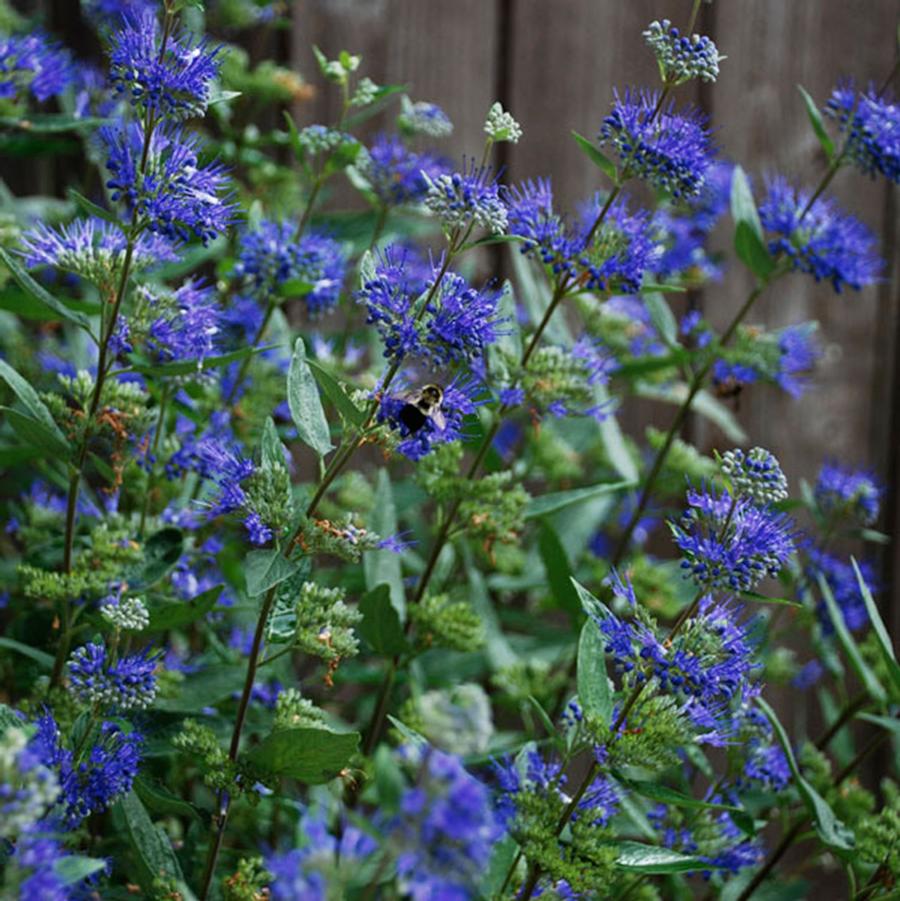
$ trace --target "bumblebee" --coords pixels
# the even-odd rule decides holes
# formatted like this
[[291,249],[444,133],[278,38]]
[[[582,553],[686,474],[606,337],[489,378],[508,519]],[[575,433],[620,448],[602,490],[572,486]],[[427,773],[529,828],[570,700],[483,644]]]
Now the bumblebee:
[[398,415],[399,420],[408,430],[410,434],[415,434],[424,426],[427,420],[431,419],[437,429],[443,431],[446,427],[446,420],[441,410],[444,394],[443,390],[438,384],[426,384],[416,391],[409,394],[403,398],[405,402]]

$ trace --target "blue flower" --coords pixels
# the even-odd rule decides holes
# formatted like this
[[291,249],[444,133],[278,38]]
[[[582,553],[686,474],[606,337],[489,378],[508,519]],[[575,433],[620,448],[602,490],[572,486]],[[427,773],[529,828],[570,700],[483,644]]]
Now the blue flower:
[[714,151],[703,115],[694,109],[682,114],[676,113],[671,103],[658,109],[660,96],[658,92],[628,90],[623,97],[616,93],[612,111],[604,120],[599,134],[600,144],[611,144],[616,148],[625,172],[635,174],[675,197],[689,197],[698,193],[703,186],[707,170],[713,159]]
[[236,206],[220,196],[229,182],[224,170],[218,163],[202,164],[198,156],[202,148],[200,138],[169,126],[157,126],[152,133],[146,167],[141,166],[144,143],[144,131],[141,125],[133,123],[123,127],[105,126],[98,131],[108,155],[106,167],[111,174],[107,183],[113,200],[123,202],[133,218],[133,224],[145,227],[174,241],[187,241],[193,233],[205,243],[227,230],[234,218]]
[[38,101],[43,102],[54,96],[59,96],[74,79],[74,68],[68,52],[41,32],[32,34],[16,36],[0,36],[0,98],[15,100],[21,91],[28,89]]
[[535,181],[529,180],[516,186],[504,187],[501,192],[507,206],[508,232],[523,239],[521,252],[535,255],[556,274],[563,272],[574,272],[570,262],[579,249],[577,240],[568,233],[563,217],[554,212],[552,187],[549,179],[539,179]]
[[306,287],[302,294],[309,315],[313,317],[329,311],[337,304],[346,275],[346,260],[340,243],[325,235],[313,232],[296,239],[297,223],[262,220],[256,227],[242,234],[239,256],[234,271],[236,277],[242,279],[256,298],[267,301],[272,294],[278,294],[283,285],[292,281],[303,282]]
[[425,198],[425,204],[440,220],[447,232],[464,232],[468,229],[478,227],[492,234],[502,234],[507,228],[507,213],[496,178],[488,168],[476,166],[473,160],[465,169],[449,174],[442,174],[433,179],[428,178],[429,188]]
[[[77,219],[56,228],[40,223],[22,236],[22,254],[28,267],[49,266],[74,273],[104,288],[116,281],[126,251],[127,239],[120,229],[113,224],[94,218]],[[135,240],[132,254],[131,267],[133,272],[143,271],[165,262],[177,260],[178,256],[172,243],[161,235],[144,232]]]
[[644,272],[652,267],[658,255],[658,249],[652,236],[650,216],[644,211],[629,213],[627,201],[623,198],[614,203],[598,228],[594,229],[594,224],[602,208],[602,197],[598,194],[582,211],[578,240],[577,260],[580,267],[579,282],[585,288],[608,292],[637,293],[640,289]]
[[823,196],[818,198],[806,214],[802,215],[810,198],[809,193],[793,188],[785,178],[778,176],[769,180],[767,195],[759,210],[762,225],[776,236],[768,243],[772,254],[783,253],[788,257],[794,269],[814,276],[816,280],[829,280],[838,293],[846,285],[858,290],[866,285],[876,283],[884,262],[875,254],[876,238],[860,220],[842,212],[834,201]]
[[136,731],[125,733],[115,722],[103,721],[97,733],[91,735],[92,742],[75,758],[72,752],[63,746],[58,725],[51,714],[45,712],[36,722],[37,732],[31,741],[43,764],[56,770],[62,790],[61,802],[65,805],[63,826],[74,829],[89,814],[106,810],[113,801],[130,790],[140,769],[144,737]]
[[380,134],[375,139],[366,156],[358,165],[378,199],[384,205],[396,206],[417,203],[423,200],[428,191],[430,182],[449,172],[449,163],[442,158],[428,152],[418,153],[410,149],[398,136]]
[[814,659],[806,663],[795,675],[791,681],[793,686],[802,690],[807,690],[815,685],[824,674],[825,671],[821,664],[818,660]]
[[816,339],[816,329],[808,324],[797,324],[783,329],[778,336],[778,347],[780,354],[774,379],[782,389],[795,398],[799,397],[805,392],[811,373],[822,354],[822,350]]
[[150,295],[148,301],[151,309],[156,306],[168,306],[163,313],[152,321],[148,333],[148,347],[153,356],[161,362],[196,360],[199,368],[205,357],[213,355],[217,348],[217,336],[219,332],[220,309],[215,299],[215,293],[211,286],[203,286],[195,280],[190,280],[172,293],[170,302],[166,304]]
[[723,456],[721,462],[721,470],[731,483],[732,493],[747,497],[759,504],[774,503],[788,498],[787,481],[778,461],[772,453],[763,448],[755,447],[746,453],[740,448],[727,451]]
[[820,511],[828,518],[848,517],[861,526],[871,526],[878,518],[882,493],[882,489],[871,472],[855,470],[835,463],[827,463],[820,469],[814,489],[815,500]]
[[109,662],[105,645],[90,642],[74,651],[69,660],[69,674],[72,691],[83,703],[123,711],[148,707],[155,698],[157,690],[155,671],[159,656],[146,649],[140,653],[121,657],[113,663]]
[[[805,569],[807,577],[814,586],[820,575],[824,578],[840,611],[845,624],[850,631],[857,631],[867,625],[869,620],[867,610],[854,569],[851,564],[824,550],[811,546],[807,548],[808,562]],[[823,631],[827,636],[834,633],[834,625],[825,602],[821,600],[816,607],[816,612]],[[858,565],[864,582],[872,593],[878,592],[878,584],[873,567],[863,560]]]
[[22,899],[39,899],[43,901],[72,901],[76,898],[89,897],[88,888],[83,878],[74,883],[63,877],[63,867],[69,855],[53,835],[54,829],[48,825],[39,824],[19,836],[5,864],[5,886],[16,885],[18,889],[15,897]]
[[698,491],[692,489],[686,494],[689,507],[678,523],[670,523],[675,541],[683,553],[682,568],[697,584],[711,589],[722,588],[740,592],[751,591],[763,578],[776,576],[794,550],[794,527],[789,518],[742,497],[733,498],[728,492]]
[[405,756],[420,769],[413,786],[407,789],[400,800],[401,814],[387,827],[391,839],[399,843],[401,850],[396,863],[400,889],[414,901],[427,901],[435,898],[464,900],[473,896],[480,884],[494,844],[501,838],[502,830],[494,814],[490,789],[466,771],[459,758],[432,748],[413,749],[405,748]]
[[122,29],[115,34],[110,55],[110,82],[134,106],[159,118],[181,119],[204,115],[209,101],[212,83],[218,72],[218,47],[210,49],[205,41],[195,44],[188,37],[179,34],[169,35],[161,54],[160,31],[156,15],[148,10],[142,14],[125,17]]
[[363,864],[377,849],[377,844],[369,835],[350,823],[342,824],[339,839],[332,834],[327,811],[311,806],[300,819],[297,831],[301,838],[301,846],[285,852],[273,851],[265,854],[266,869],[272,874],[270,889],[273,901],[293,901],[301,898],[307,901],[327,901],[329,884],[328,874],[334,871],[335,861],[339,860],[349,868]]
[[[488,289],[477,290],[452,271],[444,273],[439,284],[434,284],[440,270],[433,269],[428,283],[424,286],[408,251],[392,244],[378,258],[372,276],[366,280],[356,297],[367,309],[367,323],[375,325],[385,345],[384,357],[398,362],[409,356],[417,357],[435,367],[476,359],[499,336],[497,312],[501,292]],[[420,298],[423,291],[432,294],[427,304]]]
[[879,94],[872,85],[864,92],[857,90],[852,80],[847,80],[837,86],[825,106],[825,113],[838,121],[841,134],[845,135],[847,155],[863,172],[873,177],[880,174],[895,183],[900,183],[900,106],[891,94]]

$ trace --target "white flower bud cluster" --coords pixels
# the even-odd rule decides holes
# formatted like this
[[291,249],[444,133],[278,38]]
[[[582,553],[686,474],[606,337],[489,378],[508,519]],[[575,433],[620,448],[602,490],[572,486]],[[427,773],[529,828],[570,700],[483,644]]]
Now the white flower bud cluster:
[[507,210],[495,187],[489,187],[476,177],[465,176],[459,173],[444,174],[433,180],[423,173],[430,186],[424,202],[427,208],[441,219],[442,223],[447,230],[464,229],[473,224],[492,234],[504,234],[507,228]]
[[484,127],[484,131],[493,142],[503,142],[518,143],[523,133],[521,126],[511,114],[505,111],[499,102],[495,102],[489,110]]
[[653,21],[643,33],[647,43],[653,51],[659,64],[661,76],[666,83],[677,85],[694,78],[699,78],[707,82],[715,82],[719,73],[719,63],[724,57],[720,56],[714,42],[708,37],[694,34],[689,37],[681,35],[677,27],[673,26],[670,20],[665,19],[661,22]]
[[115,599],[102,605],[99,612],[105,620],[119,629],[137,632],[142,631],[149,625],[149,612],[143,602],[138,597],[130,597],[126,598]]
[[727,452],[722,456],[721,467],[722,471],[732,484],[734,494],[746,496],[758,504],[776,503],[788,497],[787,480],[776,458],[768,451],[758,446],[746,453],[739,448]]

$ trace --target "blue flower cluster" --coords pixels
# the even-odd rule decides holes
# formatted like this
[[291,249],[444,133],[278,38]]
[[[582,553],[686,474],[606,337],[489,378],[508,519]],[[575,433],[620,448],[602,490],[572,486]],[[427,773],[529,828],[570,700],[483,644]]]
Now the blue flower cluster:
[[138,731],[125,732],[116,722],[105,720],[87,746],[79,749],[78,756],[63,746],[58,725],[52,715],[45,713],[36,721],[37,731],[32,741],[42,764],[56,771],[62,791],[60,802],[64,805],[62,825],[69,829],[77,827],[83,819],[93,813],[105,811],[116,799],[130,790],[140,769],[144,739]]
[[900,183],[900,106],[893,96],[880,93],[870,86],[865,92],[857,90],[851,79],[837,86],[825,106],[825,112],[837,121],[846,142],[846,154],[864,173],[873,177],[880,174],[895,183]]
[[73,693],[85,704],[96,705],[101,708],[123,711],[146,708],[153,702],[157,691],[157,682],[154,674],[159,656],[146,649],[140,653],[121,657],[111,662],[106,647],[101,644],[90,642],[74,651],[69,662],[69,675]]
[[772,254],[783,253],[788,257],[794,269],[814,276],[816,280],[828,280],[839,293],[845,284],[857,290],[876,281],[884,263],[875,253],[876,239],[867,226],[853,216],[843,213],[834,201],[820,196],[807,211],[810,195],[793,187],[785,178],[778,176],[768,181],[766,198],[758,209],[763,226],[776,236],[768,243]]
[[23,91],[28,90],[36,100],[43,102],[62,93],[74,79],[74,69],[70,54],[57,43],[41,32],[26,35],[0,36],[0,98],[15,100],[20,98]]
[[687,492],[688,509],[678,523],[670,523],[675,540],[683,554],[682,569],[699,585],[709,589],[722,588],[739,592],[751,591],[765,577],[775,577],[793,552],[795,534],[792,522],[789,518],[745,497],[732,497],[726,490],[717,495],[714,490],[691,490]]
[[653,21],[643,33],[646,41],[653,51],[657,59],[663,81],[672,85],[681,84],[693,78],[698,78],[707,82],[713,82],[718,78],[720,56],[714,43],[710,38],[696,34],[690,36],[682,35],[677,27],[668,19],[661,21]]
[[828,519],[845,517],[861,526],[870,526],[878,519],[882,490],[871,472],[860,471],[834,463],[826,463],[820,470],[814,488],[814,496],[819,509]]
[[645,211],[630,213],[626,199],[614,203],[598,227],[597,222],[605,200],[599,194],[584,206],[574,227],[567,226],[563,217],[554,212],[552,189],[549,180],[543,180],[527,181],[518,186],[504,189],[504,196],[508,209],[509,233],[523,239],[522,252],[534,255],[558,278],[563,277],[588,289],[606,292],[636,293],[640,288],[644,272],[652,267],[658,256],[658,247],[651,230],[651,219]]
[[217,77],[219,48],[209,48],[205,41],[195,44],[185,35],[168,35],[163,45],[156,14],[150,10],[138,15],[125,17],[122,28],[115,34],[110,52],[110,80],[114,88],[143,113],[159,118],[180,119],[204,115],[210,98],[212,81]]
[[309,316],[315,317],[330,311],[337,305],[346,276],[346,259],[340,243],[326,235],[313,232],[297,238],[297,224],[289,221],[279,222],[263,220],[255,227],[242,235],[239,254],[233,274],[243,282],[253,298],[267,303],[273,295],[277,296],[288,282],[298,282],[297,293],[302,294]]
[[419,203],[424,199],[432,182],[450,172],[450,165],[446,160],[430,152],[417,152],[408,147],[398,135],[380,134],[375,139],[363,160],[358,167],[367,180],[378,201],[385,206],[396,206]]
[[616,93],[612,110],[603,121],[599,135],[601,144],[611,144],[617,151],[625,173],[633,173],[674,197],[690,197],[698,193],[704,184],[706,173],[713,159],[714,151],[704,116],[694,109],[682,114],[676,112],[673,104],[663,104],[659,92],[627,90],[623,97]]
[[479,884],[493,846],[503,833],[493,809],[493,801],[489,788],[467,772],[459,758],[433,748],[407,748],[403,750],[406,758],[418,770],[414,786],[405,790],[400,803],[401,814],[387,827],[389,840],[399,843],[400,851],[397,861],[397,870],[401,891],[415,901],[427,901],[434,898],[465,899],[473,895]]
[[[200,162],[201,140],[196,134],[188,134],[176,127],[165,124],[156,127],[148,139],[141,124],[132,123],[124,127],[104,126],[99,133],[107,153],[107,169],[111,173],[107,183],[112,200],[122,202],[131,214],[133,228],[146,228],[175,242],[188,241],[193,234],[205,243],[225,231],[234,220],[236,206],[220,196],[228,182],[223,166],[215,162],[205,164]],[[145,141],[149,149],[144,157]]]
[[339,839],[332,833],[326,811],[317,807],[310,807],[301,818],[297,831],[301,841],[300,846],[287,851],[272,851],[265,854],[265,864],[272,877],[269,888],[273,901],[291,901],[302,898],[311,901],[325,901],[334,895],[328,890],[335,885],[328,878],[338,860],[352,868],[363,865],[374,853],[379,845],[369,835],[350,823],[343,823]]
[[491,234],[503,234],[507,227],[507,209],[500,196],[500,188],[496,177],[491,170],[472,161],[463,170],[439,175],[433,179],[426,177],[429,187],[425,197],[425,205],[437,216],[445,230],[450,234],[465,234],[477,227]]
[[[829,588],[846,626],[852,631],[858,631],[868,624],[869,618],[856,575],[852,565],[836,555],[811,544],[807,549],[807,563],[805,569],[807,576],[814,586],[819,576],[823,577]],[[816,613],[823,631],[828,636],[834,633],[834,625],[826,604],[822,599],[816,606]],[[878,583],[874,569],[869,563],[863,561],[858,564],[863,580],[872,592],[877,591]]]
[[220,331],[221,310],[216,302],[214,289],[210,286],[205,286],[194,280],[190,280],[173,292],[169,298],[162,298],[147,292],[147,303],[152,317],[156,309],[163,308],[161,314],[153,318],[148,330],[147,341],[149,350],[153,358],[161,362],[196,360],[199,367],[204,359],[217,351],[217,337]]

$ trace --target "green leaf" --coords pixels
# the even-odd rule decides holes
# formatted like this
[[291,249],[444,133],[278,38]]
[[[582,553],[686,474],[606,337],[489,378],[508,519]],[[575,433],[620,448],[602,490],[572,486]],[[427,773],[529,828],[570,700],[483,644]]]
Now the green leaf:
[[736,225],[743,222],[747,224],[760,241],[764,241],[764,235],[756,204],[752,192],[749,181],[742,167],[735,165],[732,176],[730,198],[731,214]]
[[418,747],[427,746],[429,743],[427,739],[418,732],[412,729],[398,719],[391,715],[388,715],[388,719],[396,730],[399,732],[406,742]]
[[741,807],[726,804],[712,803],[698,799],[656,782],[633,780],[626,777],[620,773],[614,772],[617,781],[634,793],[657,802],[688,809],[704,809],[721,810],[727,812],[739,827],[746,833],[751,835],[756,833],[755,823],[752,816]]
[[78,855],[69,855],[53,861],[52,868],[57,880],[64,886],[71,886],[104,869],[108,862],[104,859],[92,858]]
[[52,295],[29,275],[25,270],[4,248],[0,247],[0,260],[9,270],[14,279],[26,293],[54,312],[61,318],[73,323],[90,332],[90,321],[86,315],[70,309]]
[[[391,601],[401,621],[405,621],[406,611],[406,602],[399,554],[387,549],[369,551],[363,557],[363,567],[366,587],[370,592],[382,584],[389,585]],[[386,469],[381,469],[378,474],[371,518],[371,529],[383,538],[397,534],[398,528],[396,508],[389,475]]]
[[588,618],[595,617],[603,617],[611,615],[607,607],[589,591],[575,579],[572,577],[572,584],[576,592],[577,597],[583,611]]
[[842,613],[836,602],[829,586],[823,575],[820,572],[817,576],[818,585],[834,627],[838,639],[846,655],[851,666],[860,679],[870,697],[879,702],[884,702],[887,694],[875,675],[865,661],[859,648],[844,621]]
[[337,380],[315,359],[308,358],[307,362],[313,373],[320,387],[326,396],[334,405],[344,420],[358,428],[364,424],[366,417],[365,412],[357,407]]
[[579,700],[585,713],[595,716],[605,725],[610,724],[613,705],[605,663],[605,642],[596,622],[589,618],[583,624],[578,646],[577,667],[577,688]]
[[13,128],[33,134],[48,134],[91,129],[106,124],[110,124],[113,120],[96,117],[80,117],[69,114],[36,114],[25,117],[0,116],[0,128]]
[[259,745],[250,750],[246,756],[253,765],[270,774],[296,779],[307,784],[322,784],[336,777],[346,767],[357,750],[360,737],[358,732],[338,733],[329,729],[306,727],[303,728],[276,730],[268,735]]
[[300,438],[322,458],[332,449],[328,423],[325,416],[315,378],[308,363],[303,337],[297,339],[290,364],[288,379],[288,401],[291,414]]
[[499,896],[506,880],[507,874],[518,852],[518,843],[507,833],[502,839],[493,846],[487,868],[480,886],[481,897],[492,899]]
[[45,669],[49,670],[53,668],[54,662],[53,656],[16,640],[0,636],[0,649],[4,648],[30,658],[40,666]]
[[651,292],[644,295],[644,302],[650,315],[651,321],[660,337],[666,346],[673,349],[679,346],[678,337],[678,324],[664,296],[659,293]]
[[284,466],[286,457],[284,446],[281,441],[274,421],[270,415],[265,422],[260,442],[260,453],[262,465],[266,467],[272,467],[278,465]]
[[716,869],[706,859],[681,853],[664,847],[649,845],[634,841],[623,841],[614,843],[619,850],[619,856],[616,861],[616,867],[627,871],[648,874],[670,874],[701,870]]
[[575,620],[579,619],[581,614],[581,604],[572,580],[572,575],[569,560],[557,534],[546,521],[542,523],[538,544],[540,555],[544,565],[550,592],[560,608],[564,610]]
[[532,499],[526,508],[524,516],[526,520],[534,519],[551,514],[592,499],[596,497],[621,491],[634,486],[635,482],[625,481],[619,481],[610,483],[602,483],[592,486],[565,491],[549,493]]
[[803,604],[797,601],[785,598],[777,597],[772,597],[753,591],[743,591],[739,594],[745,598],[759,603],[763,603],[781,605],[803,608]]
[[84,212],[91,217],[95,217],[112,224],[121,229],[121,224],[119,218],[115,213],[96,204],[74,189],[70,188],[68,194],[72,201]]
[[184,537],[182,531],[173,527],[166,527],[149,536],[143,546],[143,560],[136,568],[130,571],[127,580],[131,588],[144,589],[158,582],[168,574],[178,562],[184,550]]
[[183,881],[183,876],[180,865],[166,833],[161,827],[154,825],[137,794],[132,789],[116,803],[115,808],[123,815],[126,835],[136,854],[140,870],[141,881],[147,889],[156,877],[161,876]]
[[803,86],[798,84],[797,87],[802,96],[810,123],[829,162],[833,160],[835,149],[833,141],[826,130],[824,122],[820,112],[815,102]]
[[[731,410],[705,389],[698,392],[693,401],[693,409],[721,429],[727,438],[736,444],[746,444],[747,435]],[[668,386],[662,386],[641,382],[634,387],[637,395],[679,405],[686,399],[688,388],[681,382]]]
[[759,237],[748,223],[744,221],[737,223],[735,232],[734,245],[737,256],[760,280],[767,280],[775,268],[775,263],[764,241]]
[[529,694],[527,699],[534,709],[543,726],[545,733],[554,741],[559,743],[561,738],[551,718],[537,698]]
[[[627,447],[624,436],[615,413],[609,413],[598,426],[605,453],[611,464],[622,478],[628,483],[637,483],[639,479],[639,474],[633,458]],[[605,405],[609,399],[608,388],[600,381],[594,387],[595,402],[599,405]]]
[[287,280],[280,285],[278,293],[283,298],[297,298],[305,296],[312,292],[316,286],[313,283],[297,278]]
[[7,383],[27,412],[29,417],[37,422],[53,436],[54,443],[60,447],[68,449],[68,443],[64,435],[36,391],[29,382],[4,361],[0,358],[0,377]]
[[245,667],[228,664],[208,665],[198,672],[190,675],[181,685],[179,695],[174,698],[157,698],[153,709],[175,714],[193,714],[232,696],[241,689],[245,676]]
[[224,585],[217,585],[189,600],[163,604],[150,610],[150,619],[147,631],[165,631],[182,628],[202,618],[214,608],[223,589]]
[[390,657],[398,655],[407,650],[408,646],[397,611],[392,602],[390,588],[387,584],[381,584],[363,596],[359,603],[359,610],[363,618],[357,629],[377,653]]
[[247,593],[252,598],[257,597],[289,578],[296,570],[296,565],[287,559],[279,549],[251,550],[244,559],[244,570]]
[[897,688],[900,689],[900,670],[889,633],[881,617],[876,604],[855,559],[850,557],[875,636],[881,654],[892,680]]
[[498,234],[496,235],[489,235],[465,244],[461,246],[458,252],[462,252],[481,247],[500,244],[511,244],[522,243],[526,240],[519,235],[505,234]]
[[839,851],[852,850],[854,843],[853,833],[838,819],[827,803],[815,790],[801,774],[788,737],[774,710],[761,698],[757,698],[757,703],[772,725],[784,753],[801,796],[815,824],[821,840],[829,847]]
[[858,718],[869,722],[895,734],[895,737],[900,738],[900,719],[896,716],[892,717],[866,713],[859,713]]
[[765,242],[762,226],[747,176],[741,166],[735,166],[732,177],[730,198],[732,216],[735,223],[735,233],[734,244],[737,255],[757,277],[766,280],[774,269],[774,263]]
[[133,789],[144,805],[152,811],[160,815],[181,816],[201,820],[200,815],[195,807],[186,801],[170,793],[165,787],[158,783],[149,781],[145,776],[138,776],[133,782]]
[[0,406],[0,410],[5,416],[10,425],[20,439],[31,451],[31,458],[36,455],[41,457],[50,456],[66,460],[69,456],[69,447],[59,443],[58,436],[41,422],[12,408]]
[[614,184],[618,184],[618,173],[615,164],[598,149],[590,140],[573,130],[572,134],[578,146],[586,156],[590,159],[592,163],[600,168]]

